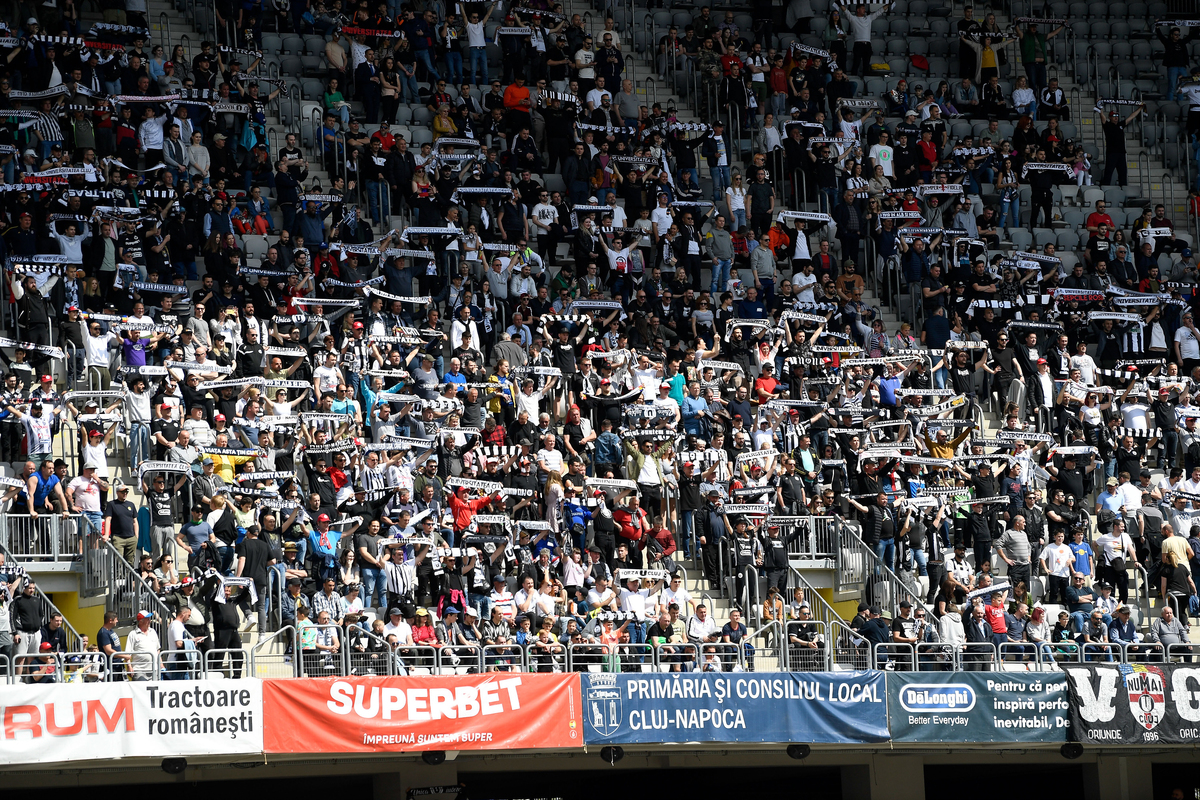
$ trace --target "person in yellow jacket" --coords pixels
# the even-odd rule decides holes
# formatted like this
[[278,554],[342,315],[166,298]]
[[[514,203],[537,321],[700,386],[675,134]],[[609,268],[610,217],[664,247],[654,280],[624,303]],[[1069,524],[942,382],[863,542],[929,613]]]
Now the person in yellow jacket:
[[[232,486],[235,482],[235,472],[237,467],[258,457],[258,450],[252,447],[245,451],[246,455],[236,455],[213,452],[200,447],[199,459],[212,458],[214,465],[214,472],[228,485]],[[225,449],[229,447],[227,435],[222,434],[217,436],[214,448],[219,449]]]
[[[947,434],[945,428],[938,428],[932,439],[927,430],[923,437],[931,457],[943,459],[953,458],[958,445],[968,438],[974,429],[974,425],[964,428],[962,432],[952,439],[947,439]],[[935,424],[931,421],[930,425]]]

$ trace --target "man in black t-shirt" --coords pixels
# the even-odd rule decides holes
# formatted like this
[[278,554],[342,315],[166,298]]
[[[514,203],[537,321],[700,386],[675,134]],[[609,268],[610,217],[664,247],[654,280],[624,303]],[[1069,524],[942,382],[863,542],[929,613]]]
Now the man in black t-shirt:
[[265,623],[266,603],[268,584],[268,569],[274,562],[269,545],[260,539],[258,526],[252,526],[247,529],[246,537],[236,546],[237,562],[237,576],[249,578],[253,581],[257,597],[255,609],[259,626]]
[[166,486],[167,476],[162,473],[157,473],[149,481],[143,480],[142,488],[149,502],[150,522],[151,557],[156,562],[166,550],[169,542],[174,541],[176,512],[175,514],[174,493],[182,487],[186,480],[186,475],[179,475],[172,490],[168,491]]
[[108,539],[126,561],[131,565],[136,564],[138,531],[137,526],[137,509],[128,499],[129,487],[118,481],[114,487],[116,499],[108,502],[105,511],[106,524],[102,527]]
[[156,459],[166,461],[169,448],[176,444],[180,430],[180,425],[172,417],[172,406],[167,403],[161,403],[156,408],[158,413],[151,426],[151,436],[155,445]]
[[700,487],[703,477],[696,469],[694,462],[688,461],[682,465],[682,473],[678,479],[679,499],[679,509],[681,513],[681,535],[685,557],[691,557],[695,526],[694,521],[694,513],[702,507]]
[[1103,123],[1103,130],[1105,141],[1105,169],[1099,185],[1113,185],[1111,179],[1115,171],[1118,179],[1116,185],[1125,186],[1128,181],[1128,174],[1125,136],[1124,129],[1140,115],[1145,108],[1143,104],[1135,107],[1131,114],[1122,121],[1116,111],[1110,111],[1107,118]]

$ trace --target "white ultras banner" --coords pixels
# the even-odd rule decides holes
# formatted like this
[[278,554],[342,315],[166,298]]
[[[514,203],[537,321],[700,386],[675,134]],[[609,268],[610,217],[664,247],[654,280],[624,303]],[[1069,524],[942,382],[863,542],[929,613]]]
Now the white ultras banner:
[[262,684],[257,679],[232,680],[77,684],[21,684],[0,686],[0,718],[3,728],[0,740],[0,765],[124,758],[261,753],[263,747],[262,724]]

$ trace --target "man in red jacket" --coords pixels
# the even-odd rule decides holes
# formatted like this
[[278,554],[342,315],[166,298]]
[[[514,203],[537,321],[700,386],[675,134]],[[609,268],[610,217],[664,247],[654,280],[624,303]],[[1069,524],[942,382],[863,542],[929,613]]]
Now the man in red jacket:
[[673,566],[673,562],[669,561],[664,565],[663,560],[668,558],[677,550],[675,537],[673,533],[663,525],[663,519],[661,515],[656,515],[649,531],[645,534],[644,541],[649,549],[649,559],[648,568],[660,568],[665,569]]
[[458,487],[449,499],[449,507],[453,516],[455,529],[460,532],[467,529],[471,524],[473,516],[488,506],[492,501],[504,499],[502,493],[498,492],[473,500],[466,499],[467,488],[463,487]]
[[631,547],[634,543],[641,549],[645,549],[644,537],[650,530],[650,525],[646,512],[639,507],[638,497],[631,497],[626,507],[616,509],[613,513],[613,520],[618,526],[619,536],[631,542]]

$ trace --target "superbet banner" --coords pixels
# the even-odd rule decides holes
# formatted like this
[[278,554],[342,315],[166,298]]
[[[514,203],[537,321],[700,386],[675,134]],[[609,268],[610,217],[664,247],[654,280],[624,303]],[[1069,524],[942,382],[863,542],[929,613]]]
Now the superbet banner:
[[250,754],[262,753],[262,684],[256,680],[227,681],[149,682],[77,684],[21,684],[0,686],[0,764],[40,763],[49,759],[62,762],[120,758]]
[[582,738],[579,675],[496,673],[490,674],[436,677],[346,678],[265,681],[263,693],[265,723],[264,748],[267,753],[337,753],[404,752],[424,750],[474,750],[582,748]]

